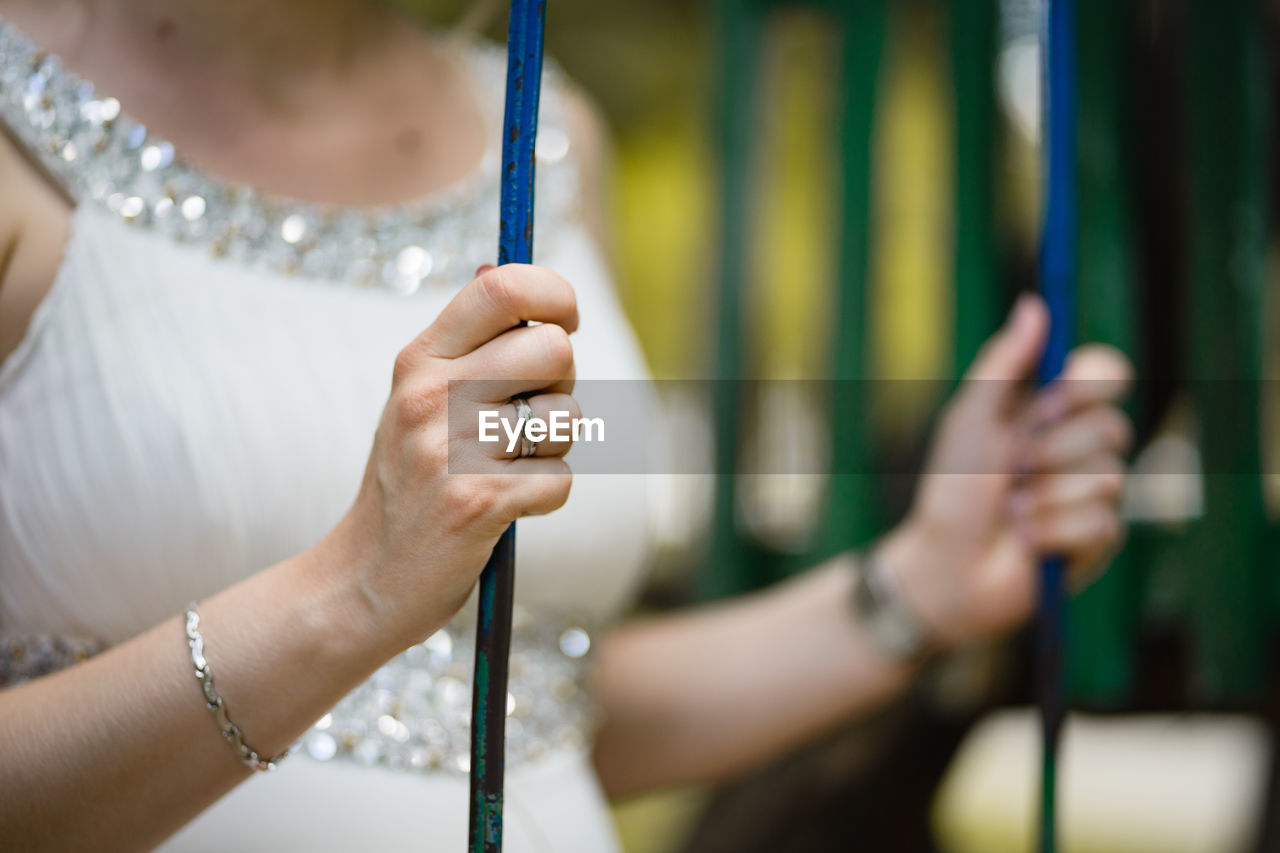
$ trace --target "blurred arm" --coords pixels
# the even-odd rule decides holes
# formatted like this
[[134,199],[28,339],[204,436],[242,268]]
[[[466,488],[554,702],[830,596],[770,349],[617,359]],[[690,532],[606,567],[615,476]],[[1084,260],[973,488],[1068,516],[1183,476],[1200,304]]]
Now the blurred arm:
[[[1003,634],[1026,621],[1032,612],[1038,558],[1046,553],[1067,557],[1071,577],[1081,583],[1101,568],[1124,536],[1118,506],[1124,483],[1123,456],[1131,440],[1128,422],[1114,404],[1126,393],[1131,373],[1126,359],[1108,348],[1085,346],[1072,353],[1062,380],[1028,398],[1020,381],[1033,370],[1049,325],[1043,303],[1023,298],[1002,330],[986,344],[943,416],[909,517],[876,546],[907,607],[940,650]],[[853,575],[843,556],[773,590],[690,613],[625,627],[603,638],[598,687],[607,720],[595,756],[606,789],[619,796],[662,785],[718,781],[779,754],[847,718],[887,700],[911,681],[913,669],[883,653],[860,625],[852,600]]]
[[598,663],[597,686],[606,721],[595,750],[595,761],[608,795],[618,797],[661,786],[721,781],[800,744],[858,712],[885,702],[910,684],[915,669],[887,659],[857,624],[852,604],[853,576],[847,554],[774,589],[681,614],[622,626],[604,637]]

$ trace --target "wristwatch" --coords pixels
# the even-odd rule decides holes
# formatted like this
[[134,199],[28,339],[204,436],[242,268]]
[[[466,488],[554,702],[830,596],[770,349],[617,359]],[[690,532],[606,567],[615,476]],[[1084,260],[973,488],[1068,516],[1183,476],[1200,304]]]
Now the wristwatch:
[[859,624],[883,653],[896,662],[906,663],[921,660],[933,650],[928,630],[906,604],[901,590],[889,567],[881,558],[877,549],[873,548],[853,560],[854,585],[852,598],[854,610]]

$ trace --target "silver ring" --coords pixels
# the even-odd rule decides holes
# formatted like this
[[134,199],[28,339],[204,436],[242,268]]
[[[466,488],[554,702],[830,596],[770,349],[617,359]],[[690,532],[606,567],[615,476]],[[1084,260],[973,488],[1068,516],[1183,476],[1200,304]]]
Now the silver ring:
[[535,456],[538,442],[532,440],[528,437],[526,427],[533,414],[533,410],[525,398],[514,398],[513,402],[516,409],[517,421],[521,434],[521,443],[519,457],[531,457]]

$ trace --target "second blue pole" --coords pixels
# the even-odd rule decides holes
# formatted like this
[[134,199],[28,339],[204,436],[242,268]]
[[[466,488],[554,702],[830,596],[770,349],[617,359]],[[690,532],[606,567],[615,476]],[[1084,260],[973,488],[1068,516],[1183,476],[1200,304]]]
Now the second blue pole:
[[[1075,0],[1048,0],[1042,39],[1042,130],[1044,213],[1039,259],[1040,287],[1051,317],[1049,336],[1037,377],[1043,385],[1054,381],[1062,371],[1072,342],[1077,248],[1076,219],[1076,91]],[[1058,753],[1066,711],[1065,658],[1066,561],[1060,557],[1050,557],[1042,561],[1037,616],[1037,660],[1040,679],[1039,700],[1042,731],[1042,783],[1039,841],[1040,853],[1055,853],[1057,846],[1057,803]]]

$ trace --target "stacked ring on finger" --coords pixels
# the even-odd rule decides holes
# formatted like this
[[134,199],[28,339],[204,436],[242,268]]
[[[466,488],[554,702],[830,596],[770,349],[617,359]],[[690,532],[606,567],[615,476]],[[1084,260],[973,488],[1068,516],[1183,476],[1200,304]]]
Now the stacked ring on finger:
[[517,422],[521,428],[521,443],[519,457],[532,457],[536,455],[538,442],[529,438],[527,428],[529,422],[533,415],[533,410],[525,398],[517,397],[512,401],[516,409]]
[[[495,436],[492,432],[494,424],[481,422],[481,430],[490,430],[486,441],[502,440],[496,449],[501,458],[516,460],[535,457],[563,457],[573,445],[572,425],[573,419],[580,417],[580,409],[571,395],[558,391],[524,392],[508,398],[500,405],[498,420],[506,431]],[[538,428],[530,433],[529,428],[531,424]],[[556,418],[569,418],[567,423]]]

